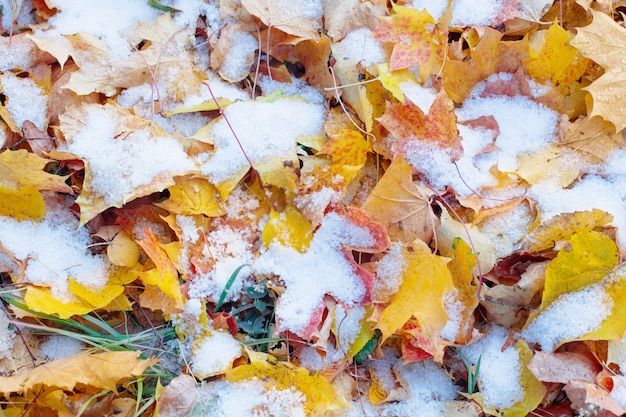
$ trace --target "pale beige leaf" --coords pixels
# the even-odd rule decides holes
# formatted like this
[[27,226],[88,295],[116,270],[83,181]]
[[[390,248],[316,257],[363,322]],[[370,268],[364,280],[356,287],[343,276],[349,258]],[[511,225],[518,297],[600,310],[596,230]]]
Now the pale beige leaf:
[[[321,14],[317,16],[316,9],[316,2],[312,1],[309,10],[299,9],[293,6],[289,0],[242,0],[241,4],[247,9],[249,13],[257,17],[266,25],[280,30],[286,33],[305,39],[319,39],[319,31],[321,28]],[[321,3],[319,3],[319,11],[321,12]]]

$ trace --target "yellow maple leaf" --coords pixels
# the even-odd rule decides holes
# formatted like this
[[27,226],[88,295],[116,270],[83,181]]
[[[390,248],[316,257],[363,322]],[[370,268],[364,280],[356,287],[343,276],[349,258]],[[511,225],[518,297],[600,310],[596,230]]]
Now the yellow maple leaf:
[[[569,240],[571,246],[562,248],[546,269],[544,290],[540,310],[531,313],[521,335],[526,339],[541,343],[543,350],[551,350],[564,343],[575,340],[608,340],[619,339],[624,333],[626,326],[622,316],[626,313],[626,280],[621,276],[623,269],[612,271],[619,259],[618,247],[607,235],[593,231],[584,231],[574,234]],[[594,298],[587,297],[587,302],[593,305],[599,310],[594,318],[588,320],[597,320],[596,326],[589,326],[584,322],[576,323],[573,332],[568,328],[569,322],[579,319],[570,312],[556,318],[560,311],[552,306],[560,307],[559,302],[566,300],[565,309],[579,308],[571,305],[572,295],[584,294],[585,289],[591,291]],[[552,320],[551,326],[561,325],[564,330],[555,334],[538,333],[537,330],[545,327],[546,317]],[[591,307],[581,305],[582,309]]]
[[24,187],[17,190],[0,186],[0,216],[9,216],[14,218],[19,221],[23,220],[38,219],[43,217],[45,213],[45,203],[43,197],[39,191],[32,187]]
[[460,321],[458,318],[458,331],[455,342],[462,343],[466,343],[471,339],[474,320],[473,312],[479,303],[477,286],[472,285],[474,281],[473,270],[477,263],[476,258],[471,249],[461,238],[455,238],[451,249],[449,255],[453,258],[448,264],[454,287],[457,291],[457,298],[463,304],[464,308],[460,315]]
[[546,308],[559,297],[564,294],[577,291],[589,285],[600,281],[616,264],[619,259],[619,254],[616,244],[606,235],[593,231],[574,233],[569,240],[570,246],[561,250],[548,266],[545,273],[546,278],[541,306],[542,310]]
[[416,9],[400,6],[392,3],[394,14],[389,17],[381,18],[380,24],[373,32],[374,37],[382,41],[395,43],[390,60],[390,67],[391,71],[408,68],[415,64],[419,64],[420,81],[424,82],[429,75],[438,73],[442,67],[447,41],[447,30],[433,19],[426,9],[421,11]]
[[168,199],[157,205],[167,210],[171,213],[186,215],[204,214],[209,217],[217,217],[225,214],[225,210],[222,207],[217,188],[209,182],[206,178],[184,176],[175,178],[176,184],[168,188],[170,195]]
[[539,226],[526,236],[523,246],[524,250],[531,252],[538,252],[553,247],[555,242],[568,239],[576,233],[589,231],[607,224],[613,220],[613,216],[599,209],[594,209],[589,211],[559,214]]
[[126,285],[137,279],[139,275],[138,271],[129,270],[121,268],[115,268],[112,272],[106,285],[101,288],[95,289],[81,284],[70,278],[68,281],[70,292],[86,303],[92,306],[93,310],[106,307],[121,295],[125,291]]
[[43,170],[45,166],[52,161],[39,156],[22,149],[16,151],[6,150],[0,153],[0,178],[2,178],[2,185],[9,188],[18,189],[24,187],[30,187],[40,190],[46,190],[55,191],[63,193],[73,194],[72,188],[65,183],[67,176],[59,176],[48,173]]
[[589,26],[577,28],[577,34],[569,43],[575,47],[585,56],[595,61],[605,69],[605,74],[583,89],[590,93],[593,99],[593,107],[588,117],[600,116],[614,124],[617,132],[623,130],[626,126],[626,106],[618,104],[626,101],[626,64],[622,58],[626,52],[626,30],[610,17],[603,13],[592,9],[593,21]]
[[555,145],[551,145],[532,153],[525,153],[518,155],[518,166],[516,173],[527,182],[532,185],[545,181],[549,179],[564,188],[568,186],[577,179],[581,170],[589,165],[583,161],[570,148]]
[[412,179],[412,168],[401,155],[397,155],[367,198],[362,208],[373,220],[386,226],[391,239],[406,242],[411,242],[416,239],[428,242],[432,237],[436,219],[429,203],[429,196],[426,189],[416,184]]
[[154,359],[140,359],[141,351],[118,351],[78,355],[65,359],[57,360],[37,367],[27,372],[7,377],[0,377],[0,391],[6,393],[32,393],[36,395],[38,390],[46,389],[72,391],[79,385],[89,387],[96,390],[106,389],[117,393],[117,385],[143,373],[148,367],[153,365],[158,361]]
[[319,374],[311,375],[307,369],[293,365],[287,362],[279,362],[271,355],[248,350],[247,353],[250,359],[250,364],[236,367],[226,372],[226,380],[236,382],[256,377],[262,380],[270,379],[275,382],[277,389],[287,389],[294,388],[305,395],[305,408],[307,415],[323,417],[329,411],[351,407],[349,403],[328,380]]
[[[105,105],[86,105],[69,107],[60,117],[60,128],[67,139],[59,148],[68,153],[65,157],[71,159],[80,159],[85,162],[83,187],[76,202],[81,208],[80,219],[82,225],[109,207],[121,207],[130,200],[162,190],[173,185],[175,176],[197,173],[195,164],[184,151],[182,146],[175,137],[167,134],[160,127],[134,115],[131,111],[110,103]],[[92,123],[96,123],[99,127],[94,131]]]
[[138,263],[140,256],[139,248],[137,244],[126,231],[121,230],[113,239],[107,247],[107,255],[112,264],[123,267],[133,268]]
[[64,302],[53,296],[49,288],[40,287],[28,285],[24,297],[24,303],[31,309],[43,313],[53,315],[57,315],[62,319],[66,319],[74,315],[81,315],[86,314],[94,310],[93,306],[80,300]]
[[183,300],[179,282],[176,267],[172,259],[177,260],[179,256],[171,256],[168,252],[168,250],[176,249],[170,246],[178,247],[180,242],[174,242],[169,246],[160,244],[155,236],[150,229],[143,229],[145,239],[136,241],[155,264],[155,268],[140,273],[140,277],[143,283],[147,285],[151,285],[156,287],[172,300],[177,308],[183,308]]
[[378,64],[378,77],[381,83],[388,91],[392,93],[393,97],[400,102],[404,103],[405,96],[401,88],[401,84],[406,83],[413,83],[417,84],[418,82],[417,78],[407,69],[392,71],[387,63]]
[[274,240],[284,246],[292,247],[302,253],[304,253],[308,247],[313,235],[312,226],[308,219],[292,206],[287,206],[284,211],[280,213],[273,209],[270,213],[269,221],[265,225],[262,232],[262,240],[267,248]]
[[[415,317],[424,333],[433,341],[437,340],[441,331],[448,321],[448,316],[444,308],[442,296],[454,289],[451,275],[447,265],[450,259],[435,255],[423,241],[415,240],[410,249],[406,248],[402,250],[405,262],[402,274],[402,283],[396,293],[392,296],[389,304],[382,312],[376,326],[382,333],[382,340],[386,339],[405,324],[411,317]],[[436,352],[428,352],[434,355]]]
[[559,24],[555,23],[546,31],[542,48],[536,56],[532,57],[526,66],[526,70],[530,76],[539,81],[549,80],[564,94],[568,92],[569,85],[579,79],[585,71],[588,65],[589,61],[581,56],[578,50],[569,44],[570,36]]

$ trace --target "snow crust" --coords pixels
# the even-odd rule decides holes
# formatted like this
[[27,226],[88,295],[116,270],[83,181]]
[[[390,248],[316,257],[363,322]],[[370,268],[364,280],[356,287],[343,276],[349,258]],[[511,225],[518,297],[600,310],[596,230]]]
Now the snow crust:
[[605,290],[606,281],[604,280],[575,292],[564,294],[551,304],[534,319],[527,326],[520,334],[528,343],[538,343],[543,351],[552,351],[563,342],[575,339],[596,330],[611,313],[613,308],[613,301]]
[[373,244],[373,238],[368,231],[358,226],[336,213],[331,212],[324,217],[319,228],[314,235],[306,252],[302,254],[292,248],[274,242],[254,263],[254,269],[260,274],[277,274],[284,283],[286,288],[275,311],[281,330],[289,330],[297,334],[304,330],[309,323],[314,311],[321,306],[323,295],[329,294],[348,307],[356,306],[366,294],[366,287],[340,249],[342,245],[355,246],[367,246]]
[[22,128],[25,121],[28,120],[35,124],[38,129],[44,130],[47,125],[47,117],[48,99],[44,91],[29,78],[20,78],[10,72],[4,72],[0,79],[0,89],[4,95],[8,97],[6,107],[18,128]]
[[236,416],[241,417],[306,417],[304,405],[305,398],[303,394],[293,389],[279,390],[273,387],[267,387],[265,382],[255,379],[233,383],[223,380],[212,381],[204,384],[197,390],[199,401],[187,415],[189,417],[203,417],[207,416],[224,417]]
[[[28,260],[24,274],[28,282],[50,288],[54,297],[63,301],[70,301],[68,276],[83,285],[94,288],[100,288],[107,282],[111,265],[105,255],[93,255],[89,253],[88,247],[92,242],[88,230],[84,228],[78,228],[79,223],[78,219],[74,218],[66,207],[47,206],[45,218],[39,222],[28,220],[18,221],[13,218],[0,216],[0,243],[19,260]],[[13,273],[18,276],[17,266]]]
[[461,352],[472,364],[476,365],[480,357],[480,367],[478,375],[478,385],[483,396],[485,405],[502,409],[507,409],[524,398],[524,388],[520,385],[521,373],[521,367],[519,353],[512,345],[502,350],[508,339],[508,330],[498,326],[493,326],[492,331],[477,342],[462,348]]
[[204,377],[217,375],[225,372],[230,368],[234,360],[242,355],[242,347],[240,343],[234,339],[230,333],[216,331],[201,338],[198,344],[194,346],[192,353],[191,365],[191,369],[194,374]]
[[253,164],[272,158],[279,158],[281,162],[285,160],[294,160],[296,153],[296,142],[299,137],[305,135],[316,135],[320,133],[323,125],[325,111],[323,107],[301,100],[282,98],[271,102],[255,101],[237,102],[226,107],[224,111],[239,141],[238,143],[225,119],[219,120],[212,128],[212,139],[217,151],[210,155],[203,154],[198,161],[203,163],[201,173],[207,176],[215,184],[222,183],[238,172],[248,169],[250,165],[240,148],[240,144]]
[[[196,166],[183,150],[182,145],[172,138],[164,136],[150,136],[148,131],[144,129],[127,132],[119,132],[118,126],[124,121],[107,106],[92,105],[87,107],[87,113],[81,130],[68,143],[62,144],[57,148],[61,151],[66,151],[86,160],[92,175],[92,185],[96,193],[103,198],[106,204],[110,206],[119,205],[139,187],[150,184],[154,178],[160,175],[171,177],[195,170]],[[124,133],[123,137],[117,137],[119,133]]]

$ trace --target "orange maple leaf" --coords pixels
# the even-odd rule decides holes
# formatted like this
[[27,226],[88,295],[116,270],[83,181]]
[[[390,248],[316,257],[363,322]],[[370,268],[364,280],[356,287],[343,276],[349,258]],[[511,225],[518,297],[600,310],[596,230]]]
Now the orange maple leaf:
[[390,67],[392,71],[408,68],[419,63],[420,78],[423,82],[430,74],[437,73],[442,66],[447,42],[447,31],[442,25],[438,24],[426,10],[421,11],[393,4],[394,15],[382,19],[379,25],[373,32],[374,37],[384,42],[394,42],[394,46],[390,60]]
[[385,128],[391,132],[400,143],[401,150],[403,143],[409,140],[425,140],[436,144],[443,149],[447,149],[455,159],[462,154],[461,138],[458,134],[453,102],[442,89],[433,102],[427,115],[416,105],[406,98],[404,103],[388,103],[386,111],[378,120]]

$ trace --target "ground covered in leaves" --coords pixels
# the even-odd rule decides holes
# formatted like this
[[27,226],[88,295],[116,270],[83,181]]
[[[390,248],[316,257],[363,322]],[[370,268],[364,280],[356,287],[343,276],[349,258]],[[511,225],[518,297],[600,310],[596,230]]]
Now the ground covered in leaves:
[[622,1],[562,0],[445,1],[313,0],[191,0],[155,1],[3,0],[0,45],[0,292],[0,384],[2,415],[13,416],[511,416],[612,416],[626,413],[626,280],[622,263],[626,244],[626,154],[622,129],[626,128],[626,33]]

